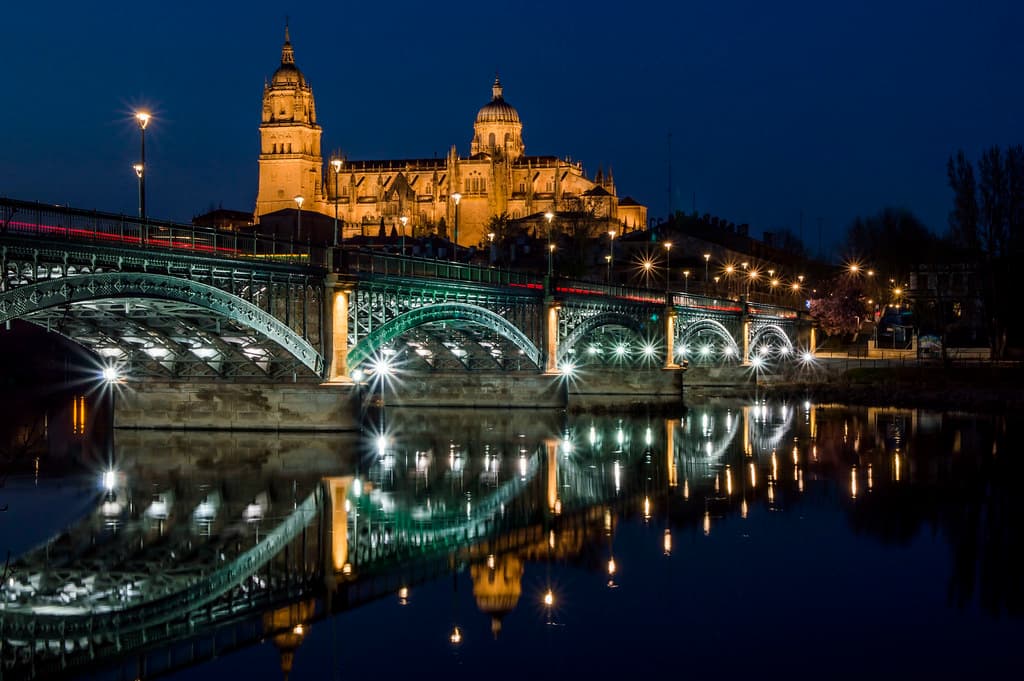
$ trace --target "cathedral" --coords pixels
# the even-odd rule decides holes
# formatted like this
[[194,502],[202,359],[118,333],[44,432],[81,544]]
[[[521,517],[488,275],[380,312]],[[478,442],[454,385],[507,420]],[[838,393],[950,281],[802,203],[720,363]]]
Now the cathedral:
[[445,158],[380,160],[329,159],[325,166],[312,88],[296,64],[287,26],[280,65],[264,88],[260,131],[259,178],[256,218],[283,210],[312,211],[333,219],[337,211],[343,237],[374,233],[380,224],[410,237],[435,232],[456,238],[461,246],[483,244],[491,218],[505,214],[510,220],[539,221],[545,213],[587,212],[620,232],[646,227],[646,208],[628,197],[618,198],[611,170],[588,179],[580,163],[549,156],[526,155],[519,112],[505,100],[502,83],[495,77],[490,101],[477,112],[468,158],[459,155],[454,144]]

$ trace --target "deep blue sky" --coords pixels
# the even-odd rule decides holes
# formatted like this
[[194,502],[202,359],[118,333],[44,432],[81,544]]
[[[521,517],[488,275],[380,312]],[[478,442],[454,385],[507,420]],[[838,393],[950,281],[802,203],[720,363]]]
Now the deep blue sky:
[[1013,0],[949,2],[937,0],[766,3],[760,0],[704,2],[503,2],[444,5],[398,1],[387,3],[246,3],[243,11],[228,3],[17,3],[5,8],[7,70],[0,151],[0,195],[131,213],[136,210],[136,184],[130,166],[138,157],[138,133],[130,117],[134,106],[151,107],[156,117],[147,135],[150,214],[184,221],[214,205],[252,210],[257,184],[256,160],[262,84],[278,66],[285,14],[289,14],[297,62],[313,85],[326,151],[341,147],[351,159],[440,156],[454,143],[466,155],[476,110],[488,100],[494,71],[500,71],[508,101],[521,111],[527,153],[572,156],[593,173],[600,165],[613,165],[619,190],[649,205],[652,217],[668,213],[668,132],[672,133],[673,206],[689,210],[695,192],[697,209],[750,225],[753,234],[786,224],[796,230],[803,210],[807,245],[816,248],[817,218],[823,218],[826,234],[841,232],[853,218],[892,204],[913,210],[933,231],[944,232],[951,197],[945,181],[945,160],[959,147],[974,156],[986,145],[1022,143],[1024,50],[1020,49],[1024,4]]

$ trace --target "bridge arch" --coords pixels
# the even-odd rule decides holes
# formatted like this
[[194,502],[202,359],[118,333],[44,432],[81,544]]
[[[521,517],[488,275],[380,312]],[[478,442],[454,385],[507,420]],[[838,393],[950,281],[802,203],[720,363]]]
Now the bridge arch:
[[[323,376],[324,359],[311,344],[287,325],[257,306],[229,293],[203,283],[177,277],[143,272],[110,272],[52,279],[22,286],[0,294],[0,323],[17,319],[33,321],[32,317],[69,306],[108,301],[135,300],[165,301],[203,310],[253,330],[259,336],[279,346],[289,355],[318,376]],[[152,337],[162,336],[159,332],[153,331]]]
[[694,339],[705,334],[709,334],[722,340],[730,357],[741,359],[741,353],[737,343],[727,328],[719,321],[712,319],[701,319],[688,324],[679,334],[677,347],[683,348]]
[[784,349],[785,353],[792,354],[794,349],[791,339],[779,325],[775,324],[765,324],[757,328],[753,333],[751,337],[749,347],[752,354],[757,352],[760,347],[771,339],[777,340],[779,345]]
[[541,351],[537,347],[520,329],[503,317],[485,308],[468,303],[448,302],[426,305],[410,310],[388,321],[360,339],[356,345],[348,351],[347,364],[350,370],[369,359],[372,355],[394,339],[415,328],[434,322],[457,321],[467,321],[478,324],[500,335],[514,343],[537,367],[542,365]]
[[605,312],[588,317],[576,326],[559,344],[557,355],[557,360],[560,365],[570,350],[574,348],[578,343],[590,333],[600,328],[608,326],[615,326],[625,328],[638,338],[642,338],[644,326],[643,322],[632,316],[619,312]]

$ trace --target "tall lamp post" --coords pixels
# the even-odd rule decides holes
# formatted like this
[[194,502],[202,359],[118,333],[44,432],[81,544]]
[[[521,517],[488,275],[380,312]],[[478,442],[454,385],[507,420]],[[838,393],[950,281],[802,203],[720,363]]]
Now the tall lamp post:
[[400,218],[400,221],[402,225],[401,242],[401,253],[404,257],[405,253],[405,245],[406,229],[409,218],[403,214]]
[[451,195],[451,197],[455,204],[454,223],[454,231],[453,258],[457,259],[458,240],[459,220],[459,206],[462,196],[460,193],[456,192]]
[[548,268],[547,272],[549,279],[553,274],[553,257],[554,245],[552,242],[552,221],[554,216],[554,212],[548,211],[544,215],[548,225],[547,231],[548,253]]
[[705,271],[704,286],[706,290],[708,283],[708,274],[709,263],[711,255],[710,253],[704,253],[703,255],[705,262]]
[[331,160],[331,166],[333,167],[335,175],[335,194],[334,201],[335,205],[333,233],[333,246],[336,247],[339,245],[338,215],[339,211],[339,176],[342,165],[342,160],[336,157]]
[[139,218],[145,220],[146,214],[145,183],[145,134],[146,128],[151,117],[148,112],[141,111],[136,113],[135,117],[140,129],[140,163],[135,166],[136,173],[139,181]]
[[297,205],[297,240],[301,241],[301,216],[302,206],[305,198],[301,195],[295,195],[294,200]]
[[692,272],[688,269],[683,271],[684,277],[684,292],[688,294],[688,279],[691,273]]

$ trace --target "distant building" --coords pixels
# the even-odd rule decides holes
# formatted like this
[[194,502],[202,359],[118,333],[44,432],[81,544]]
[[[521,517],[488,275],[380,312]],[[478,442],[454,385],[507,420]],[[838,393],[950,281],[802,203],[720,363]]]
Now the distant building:
[[[297,209],[296,197],[302,197],[301,211],[334,217],[336,209],[343,237],[374,233],[383,219],[389,233],[393,226],[411,236],[434,231],[454,237],[456,213],[455,194],[461,195],[458,207],[458,242],[465,247],[484,243],[491,218],[505,214],[513,220],[548,211],[588,211],[596,217],[621,225],[624,231],[646,227],[646,208],[630,198],[618,199],[612,172],[599,171],[593,180],[585,176],[582,164],[552,156],[526,156],[519,113],[503,97],[503,86],[497,77],[492,86],[492,99],[477,112],[468,158],[459,156],[453,145],[444,159],[344,160],[339,172],[324,162],[312,88],[295,63],[294,52],[286,29],[280,65],[264,88],[259,161],[259,186],[255,212],[258,219],[267,214]],[[400,221],[402,216],[409,218],[404,228]]]
[[192,218],[192,225],[218,229],[226,231],[251,232],[255,224],[255,218],[253,213],[224,209],[213,210],[201,215]]
[[952,347],[984,347],[989,343],[983,308],[980,279],[974,267],[963,263],[930,263],[918,265],[910,274],[909,285],[906,296],[912,302],[916,320],[922,334],[945,335],[947,344]]

